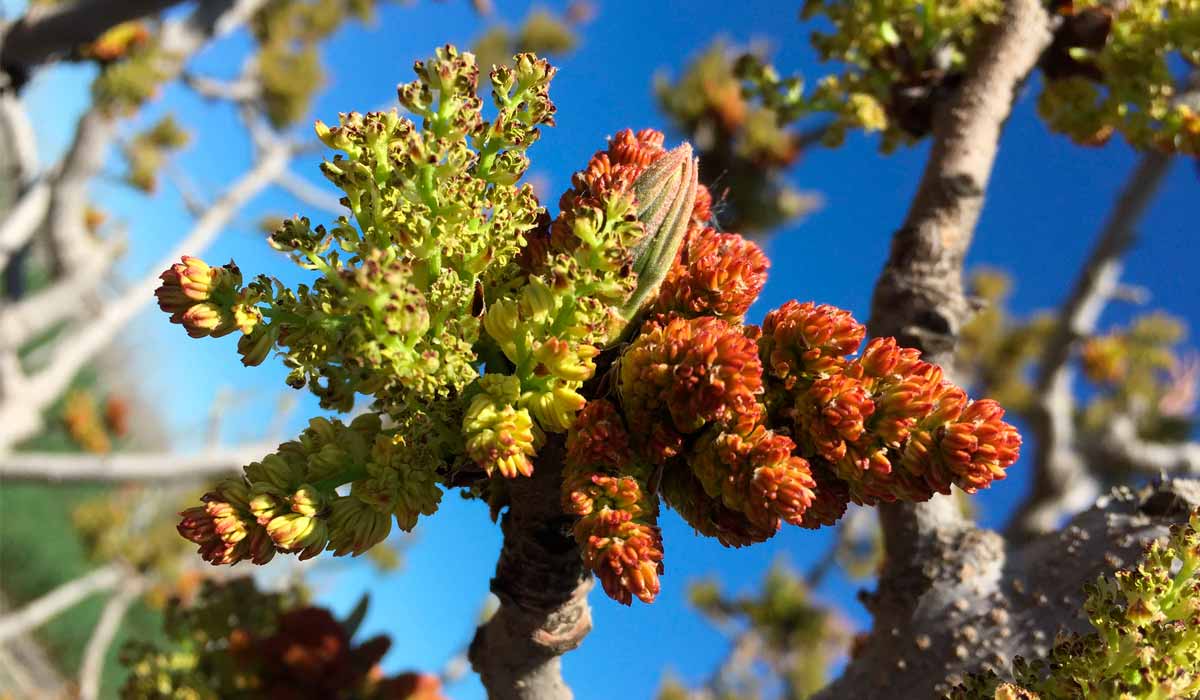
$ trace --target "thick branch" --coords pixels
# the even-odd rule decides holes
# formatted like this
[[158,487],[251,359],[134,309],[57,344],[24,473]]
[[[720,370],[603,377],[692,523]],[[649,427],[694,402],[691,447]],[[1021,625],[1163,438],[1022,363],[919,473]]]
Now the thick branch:
[[473,668],[478,672],[491,700],[568,700],[573,695],[561,677],[561,655],[577,647],[592,627],[587,595],[593,581],[582,565],[580,552],[570,532],[571,519],[560,508],[562,443],[556,440],[542,448],[532,477],[508,481],[511,502],[502,522],[504,542],[491,588],[500,601],[499,610],[477,630],[468,653]]
[[125,574],[124,569],[116,564],[110,564],[93,571],[82,577],[65,583],[23,607],[0,618],[0,643],[35,629],[57,615],[65,611],[91,595],[115,587]]
[[1033,481],[1028,499],[1018,509],[1009,528],[1009,535],[1024,539],[1056,528],[1063,515],[1083,507],[1095,497],[1098,486],[1086,467],[1074,425],[1075,415],[1073,373],[1069,362],[1077,342],[1094,332],[1101,313],[1108,302],[1118,291],[1124,253],[1136,239],[1136,227],[1170,169],[1171,157],[1155,151],[1145,154],[1126,183],[1066,302],[1059,311],[1054,332],[1047,342],[1039,362],[1031,424],[1036,440]]
[[146,582],[139,575],[125,580],[106,604],[86,646],[80,672],[79,700],[98,700],[105,660],[123,620],[128,611],[146,588]]
[[39,6],[29,11],[25,16],[8,26],[0,39],[0,68],[12,75],[23,77],[36,65],[69,53],[77,47],[95,40],[110,28],[127,21],[155,14],[177,3],[181,0],[80,0],[76,2]]
[[102,455],[81,453],[48,453],[18,452],[0,456],[0,479],[19,479],[43,481],[78,481],[99,482],[122,481],[163,481],[198,480],[235,472],[247,463],[258,459],[274,450],[277,444],[264,442],[229,448],[212,448],[194,453],[119,453]]
[[[957,93],[940,107],[935,119],[931,155],[903,226],[894,236],[891,252],[875,288],[869,330],[872,336],[895,336],[904,344],[922,349],[926,359],[950,367],[958,331],[972,312],[963,291],[962,264],[978,219],[998,147],[1001,130],[1010,113],[1020,87],[1050,40],[1050,20],[1040,0],[1008,0],[1002,17],[983,40]],[[909,595],[919,592],[920,562],[937,549],[935,541],[942,531],[953,533],[964,526],[953,504],[940,497],[923,504],[895,504],[880,508],[888,558],[880,588],[917,585]],[[897,614],[904,615],[909,607],[900,599]]]
[[[969,673],[992,667],[1003,675],[1016,655],[1032,658],[1046,655],[1060,629],[1084,634],[1092,631],[1080,613],[1084,585],[1115,569],[1135,565],[1147,540],[1165,537],[1170,526],[1187,520],[1189,511],[1200,506],[1200,482],[1179,480],[1160,484],[1136,496],[1122,486],[1070,522],[1061,532],[1045,535],[1022,546],[1008,546],[995,532],[967,529],[947,538],[944,559],[926,563],[931,585],[907,618],[887,627],[877,625],[842,677],[817,696],[823,699],[845,698],[915,700],[940,696]],[[873,608],[878,599],[865,601]]]
[[1156,443],[1142,440],[1137,433],[1136,423],[1128,416],[1121,416],[1112,421],[1104,435],[1096,441],[1079,446],[1088,462],[1102,469],[1114,469],[1156,474],[1181,474],[1200,475],[1200,442]]

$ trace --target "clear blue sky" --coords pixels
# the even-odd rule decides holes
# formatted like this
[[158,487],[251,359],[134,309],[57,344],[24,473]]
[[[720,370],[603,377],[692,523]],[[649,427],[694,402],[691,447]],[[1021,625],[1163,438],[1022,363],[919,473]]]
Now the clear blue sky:
[[[665,127],[651,93],[651,78],[657,70],[677,71],[716,34],[741,43],[766,38],[782,71],[821,75],[797,16],[799,2],[704,0],[690,3],[602,2],[578,52],[556,62],[561,70],[551,93],[558,106],[558,122],[532,151],[533,173],[551,183],[551,205],[570,176],[612,134],[625,127]],[[1025,312],[1061,301],[1136,156],[1122,144],[1087,150],[1045,131],[1026,93],[1005,132],[998,163],[969,263],[1006,268],[1017,277],[1015,307]],[[625,608],[593,593],[595,631],[565,662],[565,673],[579,698],[649,697],[668,668],[690,682],[704,678],[726,651],[723,637],[686,608],[686,585],[701,576],[718,575],[733,591],[753,588],[773,561],[781,557],[801,566],[821,556],[829,533],[787,529],[765,545],[734,551],[695,535],[675,515],[663,517],[667,571],[658,603]],[[841,150],[813,150],[790,174],[795,184],[823,195],[825,207],[768,243],[773,273],[752,320],[791,297],[835,304],[865,320],[871,288],[918,180],[927,149],[920,147],[881,157],[874,139],[853,136]],[[450,493],[438,515],[419,524],[402,572],[379,576],[364,562],[345,562],[319,569],[315,581],[322,599],[346,611],[365,589],[375,600],[363,631],[393,634],[388,667],[436,669],[469,640],[501,542],[482,505]],[[245,370],[236,359],[233,339],[193,342],[158,313],[146,313],[122,339],[145,369],[147,397],[162,397],[162,411],[184,447],[192,444],[218,387],[235,387],[251,396],[228,413],[227,440],[261,435],[275,399],[286,390],[278,363]],[[393,99],[395,83],[411,79],[410,64],[444,42],[467,46],[485,27],[464,0],[386,7],[373,28],[351,27],[327,46],[331,83],[316,105],[315,116],[332,122],[338,111],[368,110]],[[1177,162],[1142,227],[1139,242],[1129,256],[1125,280],[1151,290],[1154,304],[1200,327],[1200,285],[1195,274],[1197,173],[1194,163]],[[246,141],[229,110],[208,106],[175,87],[149,107],[149,118],[170,110],[195,130],[194,143],[178,161],[211,197],[249,162]],[[123,269],[131,277],[155,262],[187,230],[188,218],[170,185],[152,200],[103,185],[95,193],[100,203],[129,225],[136,244]],[[254,225],[260,215],[304,212],[303,207],[280,192],[264,194],[204,257],[221,262],[233,256],[245,272],[299,278],[264,242]],[[28,96],[37,114],[44,159],[60,148],[85,97],[87,70],[69,69],[40,77]],[[1028,484],[1020,463],[1008,479],[977,499],[986,523],[998,523]],[[233,36],[201,57],[202,71],[229,77],[237,72],[247,39]],[[868,622],[853,596],[860,584],[833,575],[819,591],[861,626]],[[497,0],[498,14],[512,24],[524,16],[530,3]],[[451,690],[453,697],[481,698],[482,689],[472,675]],[[291,427],[297,431],[317,407],[304,397]],[[1117,306],[1106,314],[1103,326],[1127,318],[1132,310]],[[296,170],[317,183],[316,157]]]

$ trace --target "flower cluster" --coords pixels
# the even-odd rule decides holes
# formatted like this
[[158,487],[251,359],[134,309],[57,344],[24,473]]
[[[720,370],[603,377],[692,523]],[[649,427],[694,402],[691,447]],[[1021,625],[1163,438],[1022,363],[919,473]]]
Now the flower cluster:
[[840,61],[845,67],[840,75],[831,75],[820,80],[806,100],[812,110],[833,113],[837,118],[825,139],[832,144],[840,143],[847,129],[856,128],[883,133],[882,148],[886,151],[929,134],[935,107],[962,77],[971,48],[986,25],[997,20],[1002,4],[999,0],[973,0],[951,3],[918,2],[899,0],[865,3],[842,0],[806,0],[803,12],[805,19],[821,15],[834,26],[831,33],[813,32],[812,43],[823,60]]
[[1161,698],[1188,698],[1200,693],[1200,511],[1183,524],[1174,526],[1167,541],[1152,542],[1136,568],[1122,570],[1087,587],[1083,613],[1096,631],[1086,635],[1061,634],[1047,658],[1031,661],[1014,659],[1014,684],[1002,683],[994,673],[974,675],[948,695],[955,700],[1016,697]]
[[[383,430],[379,414],[364,414],[348,425],[316,417],[297,440],[281,444],[277,452],[246,466],[242,477],[225,479],[203,496],[201,505],[182,511],[179,533],[199,546],[200,557],[213,564],[234,564],[245,559],[263,565],[278,552],[297,554],[303,560],[328,549],[336,555],[360,554],[388,537],[393,517],[401,530],[412,530],[419,516],[434,513],[441,498],[437,470],[441,462],[434,440],[424,436],[438,426],[412,421],[397,429]],[[339,495],[335,488],[346,483],[353,484],[348,495]]]
[[1114,4],[1096,0],[1059,0],[1053,3],[1061,21],[1052,45],[1043,60],[1043,70],[1048,80],[1039,101],[1039,111],[1050,126],[1084,144],[1103,144],[1115,133],[1121,133],[1133,146],[1195,156],[1200,154],[1200,104],[1194,99],[1185,99],[1173,73],[1172,60],[1180,56],[1194,65],[1200,58],[1200,34],[1196,30],[1200,9],[1192,0],[1136,0]]
[[601,398],[588,403],[581,413],[576,428],[568,434],[566,467],[564,471],[563,510],[579,518],[573,529],[581,547],[585,564],[598,575],[607,595],[628,605],[634,596],[646,602],[651,602],[660,590],[658,577],[662,572],[662,539],[657,523],[658,505],[648,483],[649,470],[636,468],[627,429],[614,404]]
[[718,216],[722,225],[751,236],[760,235],[808,213],[817,203],[814,197],[799,190],[788,182],[784,172],[800,158],[806,141],[794,123],[806,110],[798,78],[781,79],[754,55],[740,55],[719,39],[692,60],[674,81],[659,79],[655,86],[661,108],[679,130],[690,137],[700,154],[701,177],[710,182],[719,177],[724,186],[719,194],[723,204]]
[[400,101],[422,126],[396,114],[342,115],[338,127],[316,126],[322,141],[343,153],[322,166],[349,211],[328,229],[299,217],[281,224],[270,241],[318,279],[292,289],[263,276],[244,284],[234,264],[215,268],[188,257],[163,274],[159,305],[196,338],[242,331],[239,347],[246,365],[257,365],[276,349],[290,368],[289,385],[309,388],[328,409],[348,410],[359,393],[374,398],[372,409],[349,424],[316,418],[300,437],[210,490],[202,505],[185,510],[179,530],[211,563],[266,562],[276,553],[358,555],[387,537],[393,519],[405,531],[438,507],[442,486],[467,486],[502,504],[506,480],[532,476],[540,449],[548,442],[566,446],[561,499],[585,562],[616,601],[654,600],[662,573],[663,544],[656,520],[663,500],[699,531],[733,547],[764,541],[786,523],[812,528],[836,522],[850,501],[924,500],[955,485],[970,492],[986,486],[1015,461],[1020,439],[993,401],[970,402],[938,369],[889,339],[876,339],[855,359],[865,329],[843,310],[793,302],[769,314],[762,328],[743,322],[765,283],[768,260],[757,244],[711,227],[712,195],[700,182],[690,145],[667,149],[659,131],[622,131],[577,172],[552,219],[519,180],[529,164],[525,151],[553,119],[549,65],[527,54],[491,71],[496,118],[484,121],[473,56],[446,47],[416,66],[417,80],[400,87]]
[[122,662],[131,670],[121,693],[123,698],[174,697],[203,700],[314,697],[353,700],[443,700],[437,676],[408,672],[385,678],[377,665],[390,646],[390,639],[381,635],[355,645],[352,640],[362,614],[340,622],[325,608],[306,606],[293,595],[260,592],[247,577],[220,584],[207,581],[190,607],[173,600],[167,612],[166,643],[160,645],[133,641],[122,650]]
[[[1200,13],[1194,0],[1136,0],[1114,3],[1103,0],[1054,0],[1045,4],[1054,14],[1054,38],[1038,64],[1047,80],[1037,106],[1049,126],[1083,144],[1103,144],[1116,132],[1134,146],[1190,155],[1200,154],[1200,109],[1195,98],[1179,85],[1172,62],[1176,57],[1194,65],[1200,58],[1200,34],[1194,30]],[[967,60],[985,30],[1000,19],[1001,1],[975,0],[952,3],[916,2],[901,0],[865,3],[840,0],[807,0],[804,16],[822,15],[832,23],[834,32],[813,34],[813,42],[822,59],[840,61],[846,66],[840,75],[825,77],[801,102],[812,111],[831,112],[839,116],[828,136],[831,142],[838,142],[848,127],[882,132],[885,151],[929,134],[936,106],[952,94],[965,73]]]

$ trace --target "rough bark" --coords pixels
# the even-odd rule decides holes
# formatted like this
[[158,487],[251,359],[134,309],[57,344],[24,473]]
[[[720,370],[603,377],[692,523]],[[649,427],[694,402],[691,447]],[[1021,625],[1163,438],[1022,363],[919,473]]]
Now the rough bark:
[[[895,336],[902,344],[921,349],[926,359],[950,368],[958,332],[972,312],[963,288],[962,265],[977,222],[996,155],[1000,135],[1019,90],[1051,38],[1050,19],[1039,0],[1008,0],[1001,21],[985,36],[957,93],[939,108],[935,118],[932,148],[926,168],[903,226],[893,237],[891,252],[875,288],[869,330],[872,336]],[[916,600],[924,586],[921,563],[941,554],[937,542],[943,530],[953,533],[971,529],[961,519],[952,503],[940,496],[923,504],[890,504],[880,508],[887,556],[879,587],[899,596],[894,614],[903,617],[912,611],[904,602]]]
[[[1090,629],[1079,613],[1083,600],[1082,587],[1098,576],[1135,563],[1146,541],[1165,537],[1170,525],[1186,521],[1189,511],[1200,506],[1200,481],[1178,480],[1151,487],[1136,495],[1124,486],[1101,498],[1094,507],[1077,516],[1061,532],[1045,535],[1022,546],[1010,546],[995,532],[971,528],[939,533],[940,558],[924,563],[930,586],[908,618],[876,630],[841,678],[820,693],[819,698],[884,698],[898,700],[937,697],[972,672],[990,668],[1003,673],[1017,654],[1030,658],[1048,653],[1059,630],[1087,633]],[[875,597],[866,602],[872,608],[882,603]]]
[[561,441],[554,440],[541,449],[532,478],[520,478],[509,481],[510,503],[502,521],[504,542],[490,590],[501,600],[499,610],[478,629],[467,654],[492,700],[567,700],[573,696],[561,676],[561,655],[578,647],[591,628],[591,616],[586,597],[594,582],[582,565],[580,552],[570,532],[571,519],[563,513],[560,504],[563,451]]
[[[875,288],[868,330],[872,336],[895,336],[904,345],[921,349],[925,358],[951,369],[957,333],[973,312],[963,287],[962,266],[978,220],[998,148],[999,137],[1021,87],[1051,39],[1051,22],[1040,0],[1007,0],[1002,18],[981,41],[959,88],[935,113],[931,154],[903,226],[894,235],[890,254]],[[954,600],[967,592],[960,581],[981,582],[1002,580],[1004,542],[1000,536],[965,522],[952,500],[942,496],[921,504],[886,504],[879,509],[886,556],[877,591],[867,602],[874,616],[874,628],[861,654],[848,665],[842,678],[823,693],[824,697],[929,697],[946,670],[926,663],[933,655],[906,660],[909,650],[920,652],[938,635],[952,634],[958,627],[946,622]]]

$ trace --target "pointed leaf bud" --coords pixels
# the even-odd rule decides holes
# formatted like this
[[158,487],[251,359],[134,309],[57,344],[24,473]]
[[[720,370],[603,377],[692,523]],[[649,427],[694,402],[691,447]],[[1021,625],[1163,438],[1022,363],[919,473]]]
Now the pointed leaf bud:
[[638,276],[638,284],[634,293],[621,311],[623,317],[632,321],[648,300],[653,299],[674,262],[679,247],[689,226],[698,191],[698,165],[689,144],[684,143],[656,160],[634,181],[634,190],[638,205],[637,217],[645,227],[645,235],[633,249],[634,262],[633,270]]

